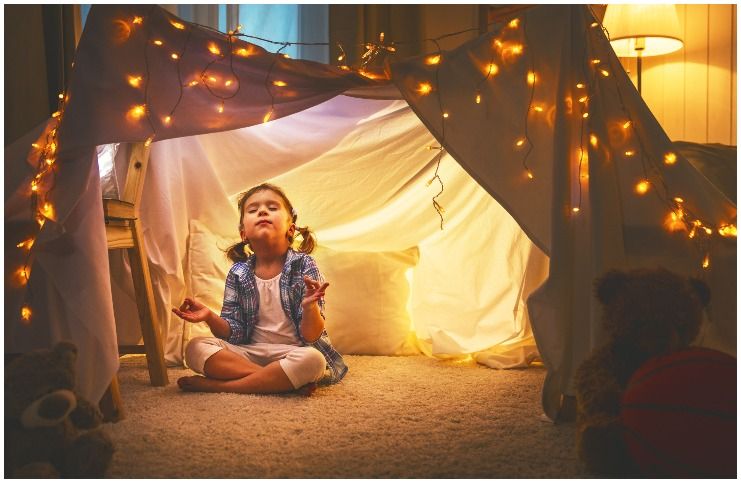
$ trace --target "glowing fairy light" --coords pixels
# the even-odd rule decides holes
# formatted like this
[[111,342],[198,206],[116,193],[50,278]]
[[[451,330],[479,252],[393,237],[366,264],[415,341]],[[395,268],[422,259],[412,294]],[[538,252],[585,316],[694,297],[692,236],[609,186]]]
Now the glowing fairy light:
[[522,54],[523,50],[523,46],[520,44],[515,44],[510,48],[510,52],[515,55],[517,55]]
[[635,192],[640,195],[643,195],[647,193],[649,189],[650,185],[650,183],[646,180],[640,180],[635,186]]
[[172,53],[171,56],[171,58],[175,60],[179,59],[179,55],[176,53]]
[[589,117],[589,113],[587,112],[586,112],[582,114],[582,117],[586,119],[587,118]]
[[273,111],[271,110],[267,112],[263,118],[263,123],[267,123],[271,118],[273,114]]
[[684,203],[684,199],[680,197],[674,197],[673,200],[677,203],[679,204]]
[[188,86],[193,87],[199,84],[199,82],[198,80],[195,80],[191,81],[188,85]]
[[281,54],[284,58],[289,59],[291,58],[289,54],[284,53],[282,54]]
[[598,145],[598,139],[596,135],[592,134],[590,136],[590,144],[594,147],[596,148]]
[[477,93],[475,99],[476,104],[480,104],[481,102],[481,94],[479,93]]
[[134,24],[142,24],[143,22],[143,18],[139,16],[135,16],[132,22]]
[[425,63],[428,65],[435,65],[439,64],[441,60],[441,56],[439,55],[431,55],[433,56],[429,56],[425,59]]
[[57,111],[52,114],[53,119],[58,117],[62,114],[61,113],[60,111]]
[[154,39],[156,40],[153,40],[153,44],[157,46],[161,46],[163,45],[163,41],[158,39]]
[[702,268],[707,269],[710,267],[710,260],[709,253],[706,253],[706,254],[702,262]]
[[443,118],[447,119],[448,117],[449,119],[449,113],[447,112],[443,112]]
[[224,111],[224,103],[223,99],[219,105],[218,104],[217,110],[219,113],[223,113]]
[[635,155],[635,151],[631,150],[628,150],[624,152],[624,155],[627,157],[631,157]]
[[24,285],[28,282],[29,278],[29,273],[26,267],[20,267],[16,272],[16,279],[20,284]]
[[171,115],[170,117],[169,115],[164,117],[163,122],[164,124],[169,126],[171,124],[172,120]]
[[215,83],[219,80],[214,76],[210,76],[207,78],[210,82]]
[[127,113],[127,117],[134,120],[138,120],[142,118],[146,113],[146,105],[142,104],[143,105],[136,105],[131,108]]
[[36,143],[32,143],[31,145],[34,149],[38,149],[40,148],[39,144]]
[[174,20],[171,20],[170,22],[172,26],[180,30],[184,30],[185,29],[185,25],[181,23]]
[[536,83],[537,79],[535,72],[531,71],[530,70],[527,74],[527,82],[529,85],[533,85]]
[[35,241],[35,239],[31,238],[28,239],[21,242],[16,245],[18,248],[22,248],[28,250],[30,250],[33,245]]
[[594,22],[589,25],[593,28],[594,28],[600,25],[599,24],[598,22]]
[[54,207],[51,203],[47,202],[45,202],[41,208],[42,215],[49,219],[54,219],[55,217],[55,212]]
[[281,80],[275,80],[274,82],[273,80],[273,85],[275,85],[277,87],[284,87],[288,84],[287,83]]
[[534,180],[534,175],[530,169],[527,169],[526,172],[527,177],[532,180],[533,178]]
[[64,95],[65,94],[62,93],[58,94],[58,99],[62,100],[63,98],[64,100]]
[[130,75],[128,76],[127,77],[128,83],[133,87],[138,88],[141,86],[142,78],[141,76],[136,76]]
[[582,83],[577,83],[576,86],[578,89],[582,89],[586,86]]
[[573,207],[572,210],[573,214],[574,212],[575,214],[580,212],[580,208],[578,207]]
[[523,138],[521,138],[517,140],[515,144],[516,147],[520,147],[524,145],[525,141],[525,139]]
[[519,18],[515,18],[508,23],[508,27],[511,28],[516,28],[519,26],[519,22],[520,22]]
[[38,191],[38,181],[34,180],[31,183],[31,190],[34,192]]
[[592,59],[591,62],[593,65],[597,65],[601,63],[601,60],[599,59]]
[[731,224],[729,225],[724,225],[718,228],[718,232],[720,236],[725,237],[731,237],[736,238],[737,236],[737,229],[735,225]]
[[21,318],[25,321],[29,321],[32,315],[32,313],[31,309],[28,305],[24,305],[21,309]]
[[588,101],[588,96],[583,96],[578,99],[578,102],[582,103],[586,103],[587,99]]
[[539,106],[535,106],[534,105],[533,110],[537,112],[542,112],[544,111],[543,107]]
[[676,154],[672,152],[669,152],[665,154],[664,159],[664,163],[667,165],[672,165],[676,163]]
[[250,51],[248,49],[244,48],[240,48],[236,50],[235,49],[234,53],[242,57],[247,57],[250,55]]
[[429,94],[432,90],[432,88],[431,84],[425,82],[421,83],[420,83],[417,89],[418,92],[423,95]]
[[154,135],[150,135],[145,141],[144,145],[146,146],[144,147],[149,147],[153,141],[155,136]]
[[495,75],[498,73],[499,69],[498,65],[494,63],[489,63],[486,67],[486,75],[491,76]]
[[212,42],[208,44],[208,51],[215,55],[221,55],[221,51],[217,45],[214,43]]
[[225,82],[225,86],[228,87],[232,85],[233,81],[232,80],[228,80],[226,81]]
[[600,69],[600,73],[605,77],[607,77],[609,76],[609,72],[608,71],[604,69]]

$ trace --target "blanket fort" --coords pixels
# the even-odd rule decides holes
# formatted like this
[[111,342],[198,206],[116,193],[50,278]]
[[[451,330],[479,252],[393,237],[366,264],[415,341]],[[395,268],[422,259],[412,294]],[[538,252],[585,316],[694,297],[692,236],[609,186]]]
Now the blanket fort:
[[[586,6],[536,6],[492,26],[488,33],[449,52],[435,52],[415,58],[387,60],[388,81],[370,74],[281,56],[229,35],[184,22],[156,6],[96,6],[92,8],[77,52],[72,77],[59,114],[6,152],[6,279],[18,282],[6,285],[6,351],[19,352],[69,338],[79,347],[79,391],[92,400],[100,397],[118,368],[117,343],[96,150],[100,144],[142,142],[152,143],[152,173],[177,173],[167,183],[185,207],[185,193],[202,173],[193,169],[200,154],[187,147],[213,145],[208,136],[224,136],[236,143],[219,151],[220,163],[204,170],[221,188],[205,206],[191,206],[145,236],[160,294],[182,288],[184,244],[169,238],[187,238],[192,211],[199,209],[210,230],[228,237],[232,216],[223,216],[230,197],[254,181],[277,178],[290,169],[275,158],[270,139],[281,139],[297,153],[290,170],[311,169],[311,160],[325,161],[323,172],[296,182],[286,179],[287,189],[301,198],[307,220],[331,249],[359,246],[368,251],[399,250],[424,244],[447,222],[453,235],[459,225],[494,237],[498,230],[487,212],[466,209],[465,188],[444,184],[458,166],[515,221],[533,246],[522,251],[517,288],[524,287],[529,256],[537,250],[548,256],[547,278],[523,294],[539,353],[549,371],[543,393],[545,413],[554,418],[563,394],[572,395],[571,378],[580,361],[601,338],[591,292],[591,280],[610,268],[664,265],[678,272],[702,276],[712,288],[710,324],[720,337],[735,342],[735,205],[679,155],[623,71],[603,31]],[[363,140],[363,125],[394,141],[398,179],[350,176],[332,150],[351,134]],[[389,224],[358,223],[375,213],[398,213],[390,207],[409,210],[410,235]],[[467,255],[463,231],[448,241],[472,267],[486,259],[486,245],[475,245]],[[353,99],[342,93],[387,91],[391,83],[404,101]],[[333,141],[322,135],[321,115],[336,123],[345,115],[353,126],[327,128],[337,136]],[[348,187],[334,198],[329,190],[321,190],[335,172]],[[385,141],[365,147],[364,163],[377,163]],[[439,346],[461,345],[461,337],[444,331]],[[329,209],[339,210],[345,231],[332,224]],[[428,280],[423,289],[434,293],[446,280]],[[290,140],[309,125],[313,132],[299,143]],[[486,323],[469,333],[495,333]],[[163,206],[154,194],[145,194],[145,201]],[[507,341],[501,334],[487,340]],[[486,322],[485,305],[479,315]]]

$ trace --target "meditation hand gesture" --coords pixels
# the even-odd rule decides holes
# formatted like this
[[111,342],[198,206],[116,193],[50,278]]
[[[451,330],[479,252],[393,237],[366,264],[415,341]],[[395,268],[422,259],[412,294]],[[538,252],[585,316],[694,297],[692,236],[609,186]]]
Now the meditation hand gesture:
[[306,276],[303,277],[306,287],[306,291],[302,300],[302,307],[305,308],[318,301],[322,297],[324,296],[326,288],[328,287],[329,283],[321,283]]
[[183,303],[179,309],[173,308],[172,312],[182,319],[191,322],[197,322],[206,321],[211,312],[209,308],[194,300],[189,298],[185,298]]

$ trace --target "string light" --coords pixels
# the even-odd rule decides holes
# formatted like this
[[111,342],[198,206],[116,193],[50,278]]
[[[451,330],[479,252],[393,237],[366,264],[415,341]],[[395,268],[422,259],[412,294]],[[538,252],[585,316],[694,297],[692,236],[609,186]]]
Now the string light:
[[177,60],[179,59],[179,55],[177,53],[173,53],[172,52],[171,57],[173,60]]
[[529,179],[534,179],[534,175],[530,169],[526,169],[526,174]]
[[277,86],[278,87],[284,87],[288,84],[286,82],[279,80],[275,80],[274,82],[273,80],[273,85]]
[[706,254],[702,262],[702,268],[707,269],[710,267],[710,258],[709,253],[706,253]]
[[153,44],[157,46],[161,46],[163,45],[163,41],[158,39],[154,39],[156,40],[153,40]]
[[631,157],[635,155],[635,151],[631,150],[627,150],[629,151],[625,151],[624,154],[627,157]]
[[219,113],[223,113],[224,111],[224,101],[222,100],[217,109]]
[[515,18],[508,23],[508,27],[513,28],[517,28],[519,25],[519,18]]
[[142,78],[141,76],[136,76],[130,75],[126,78],[128,79],[128,83],[133,87],[138,88],[141,86]]
[[737,236],[737,229],[735,225],[732,224],[728,225],[723,225],[717,229],[720,236],[725,237],[732,237],[736,238]]
[[481,94],[477,92],[475,99],[476,104],[480,104],[481,102]]
[[596,135],[592,134],[590,136],[590,144],[594,147],[596,148],[598,145],[598,139]]
[[429,56],[425,59],[425,63],[428,65],[435,65],[439,64],[441,60],[441,56],[439,55],[431,55],[433,56]]
[[42,207],[41,211],[44,216],[49,219],[54,219],[55,217],[55,211],[53,205],[49,202],[45,202]]
[[174,20],[171,20],[170,22],[172,26],[180,30],[184,30],[185,29],[185,25],[181,23]]
[[169,126],[170,125],[172,120],[171,116],[167,115],[169,116],[165,116],[165,118],[163,120],[164,124]]
[[423,95],[429,94],[432,90],[432,85],[426,82],[422,82],[424,83],[420,83],[417,89],[418,92]]
[[572,210],[573,213],[578,213],[580,212],[580,208],[578,207],[573,207]]
[[536,83],[537,79],[535,72],[529,71],[527,75],[527,81],[529,85],[533,85]]
[[449,117],[449,113],[447,112],[443,112],[443,118],[447,118],[446,119]]
[[142,24],[143,20],[143,18],[139,16],[135,16],[132,22],[134,24]]
[[23,249],[30,250],[36,240],[33,238],[31,238],[18,243],[16,246]]
[[263,118],[263,123],[267,123],[271,118],[273,113],[273,111],[271,110],[267,112]]
[[210,44],[209,42],[208,48],[209,52],[210,52],[215,55],[221,55],[221,51],[217,45],[215,43],[211,42]]
[[486,70],[486,74],[487,76],[491,76],[495,75],[499,72],[499,68],[497,64],[493,63],[489,63],[487,66]]
[[664,159],[664,163],[667,165],[672,165],[676,163],[676,154],[672,153],[673,152],[669,152],[665,154]]
[[30,307],[28,305],[24,305],[21,309],[21,317],[23,321],[28,321],[30,320],[32,315],[32,311]]
[[631,121],[627,121],[622,125],[623,129],[628,129],[631,125],[632,124]]
[[649,189],[650,183],[646,180],[640,180],[635,186],[635,190],[639,195],[643,195],[647,193]]
[[517,140],[515,144],[517,146],[515,147],[520,147],[524,145],[525,141],[525,139],[521,138]]
[[604,69],[600,69],[600,73],[605,77],[607,77],[609,76],[609,72],[608,71]]
[[127,117],[134,120],[138,120],[142,118],[146,113],[146,105],[135,105],[127,112]]
[[584,112],[582,115],[582,117],[586,119],[587,118],[589,117],[589,113],[588,112]]
[[150,135],[145,141],[144,145],[146,146],[144,147],[149,147],[153,141],[155,137],[155,135]]
[[576,86],[578,89],[582,89],[586,86],[582,83],[577,83]]

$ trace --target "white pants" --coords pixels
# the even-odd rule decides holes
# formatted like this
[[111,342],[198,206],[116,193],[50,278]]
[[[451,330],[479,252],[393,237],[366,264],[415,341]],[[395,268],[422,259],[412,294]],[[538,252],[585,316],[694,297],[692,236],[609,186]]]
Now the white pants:
[[300,346],[264,343],[257,343],[246,345],[236,345],[215,337],[196,337],[189,342],[185,351],[185,362],[192,370],[204,375],[204,366],[207,359],[220,350],[227,349],[261,366],[265,366],[274,361],[278,361],[294,388],[298,388],[310,383],[318,381],[324,374],[326,367],[326,360],[320,351],[310,346]]

